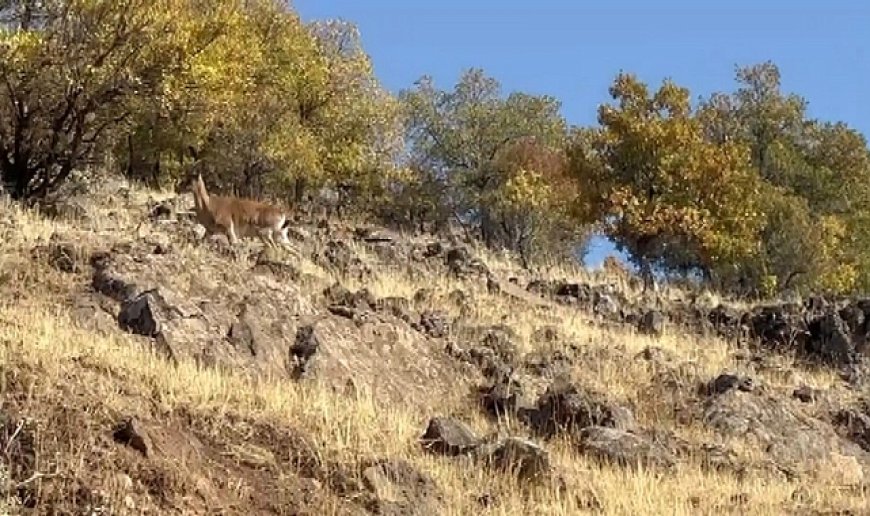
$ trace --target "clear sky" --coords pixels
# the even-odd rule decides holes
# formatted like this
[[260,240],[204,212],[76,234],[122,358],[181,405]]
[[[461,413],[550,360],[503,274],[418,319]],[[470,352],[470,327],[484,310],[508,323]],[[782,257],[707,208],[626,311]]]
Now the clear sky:
[[[341,18],[354,22],[360,29],[365,48],[372,57],[378,78],[393,92],[406,88],[424,74],[432,75],[437,86],[450,89],[465,68],[480,67],[501,82],[506,92],[514,90],[553,95],[562,101],[564,117],[572,124],[595,124],[597,106],[608,99],[607,88],[620,69],[634,73],[653,86],[667,77],[690,89],[694,97],[735,89],[734,67],[772,60],[780,67],[784,89],[807,98],[811,117],[844,122],[870,136],[870,2],[859,0],[732,0],[728,1],[646,0],[585,1],[581,0],[436,0],[296,0],[291,2],[304,19]],[[594,266],[612,249],[598,244],[586,261]]]

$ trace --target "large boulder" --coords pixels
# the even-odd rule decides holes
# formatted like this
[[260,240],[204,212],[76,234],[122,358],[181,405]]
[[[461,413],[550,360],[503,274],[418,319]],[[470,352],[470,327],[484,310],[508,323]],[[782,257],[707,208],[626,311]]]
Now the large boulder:
[[775,395],[767,395],[758,391],[746,392],[737,388],[733,388],[708,398],[702,403],[702,421],[711,429],[724,436],[741,438],[758,447],[780,470],[790,475],[815,475],[821,464],[826,464],[840,456],[851,456],[865,468],[870,462],[870,456],[856,444],[837,434],[831,424],[807,414],[799,401]]
[[536,410],[529,417],[529,422],[538,433],[551,437],[559,433],[577,434],[582,429],[591,426],[598,426],[625,429],[635,428],[635,421],[631,410],[608,399],[602,394],[565,382],[557,382],[549,387],[538,400]]

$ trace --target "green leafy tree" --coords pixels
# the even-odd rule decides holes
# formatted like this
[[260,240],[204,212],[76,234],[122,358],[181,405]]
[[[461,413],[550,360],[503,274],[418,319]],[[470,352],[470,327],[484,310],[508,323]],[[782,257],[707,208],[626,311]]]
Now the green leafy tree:
[[434,202],[449,206],[455,218],[493,247],[504,247],[525,253],[533,239],[531,235],[538,222],[533,221],[546,215],[550,196],[557,184],[551,180],[561,172],[553,159],[531,159],[533,149],[541,157],[561,151],[566,135],[566,124],[559,113],[560,105],[554,98],[515,92],[503,98],[499,83],[476,68],[465,72],[451,91],[438,90],[430,77],[423,77],[413,89],[401,93],[406,112],[408,149],[417,171],[441,183],[443,197]]

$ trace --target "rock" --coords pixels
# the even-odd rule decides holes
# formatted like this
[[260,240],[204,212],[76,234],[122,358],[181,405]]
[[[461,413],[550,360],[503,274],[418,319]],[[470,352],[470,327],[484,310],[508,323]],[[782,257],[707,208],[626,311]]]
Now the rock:
[[648,346],[637,355],[638,358],[658,364],[665,364],[676,360],[676,356],[671,352],[662,348],[654,346]]
[[834,415],[834,423],[843,435],[857,444],[866,451],[870,451],[870,415],[858,409],[842,409]]
[[463,342],[469,343],[468,348],[456,357],[478,366],[486,376],[495,377],[510,371],[517,355],[516,347],[513,343],[514,333],[510,328],[501,326],[485,326],[481,327],[460,327],[458,338]]
[[92,256],[91,261],[95,268],[94,274],[92,278],[92,286],[98,292],[120,302],[124,302],[137,295],[140,289],[137,285],[119,276],[109,269],[105,262],[106,258],[101,255]]
[[378,311],[389,314],[409,324],[419,324],[420,316],[411,309],[411,304],[408,299],[400,297],[389,297],[378,299],[375,306]]
[[821,358],[824,362],[839,365],[853,363],[856,359],[856,351],[851,339],[849,329],[845,322],[836,313],[830,313],[811,322],[809,326],[810,337],[806,347],[806,351]]
[[[766,452],[767,457],[778,469],[790,476],[813,475],[819,464],[825,462],[835,453],[857,457],[862,454],[861,460],[866,461],[868,457],[859,447],[838,435],[829,423],[807,415],[801,410],[801,406],[788,399],[731,389],[722,394],[708,398],[702,405],[701,421],[721,435],[749,439]],[[854,421],[857,426],[842,425],[843,431],[853,437],[861,434],[862,419],[852,420],[841,416],[835,418],[835,422]],[[870,429],[870,419],[866,422]]]
[[557,350],[549,353],[543,352],[532,352],[525,355],[523,365],[525,369],[536,375],[551,378],[556,378],[569,373],[572,360],[567,354],[559,350]]
[[426,311],[421,314],[418,329],[422,332],[433,338],[443,338],[450,334],[450,325],[447,314],[441,311]]
[[536,279],[529,282],[526,287],[526,291],[545,297],[555,296],[559,286],[556,282],[546,280]]
[[434,296],[433,290],[425,288],[421,288],[414,293],[413,302],[417,305],[424,305],[429,304]]
[[488,275],[486,279],[486,284],[487,292],[492,295],[496,295],[501,293],[501,287],[496,279],[492,275]]
[[296,364],[296,373],[299,374],[306,372],[306,367],[313,356],[317,353],[320,343],[315,327],[310,325],[298,327],[294,343],[289,350],[291,362]]
[[444,245],[440,242],[434,242],[427,244],[423,253],[423,257],[427,259],[431,258],[440,257],[444,252]]
[[504,374],[489,387],[484,389],[481,396],[481,404],[484,410],[489,414],[495,417],[501,417],[507,414],[511,413],[519,407],[519,403],[525,394],[522,385],[509,374]]
[[468,270],[470,261],[471,261],[470,254],[466,248],[462,247],[454,247],[448,251],[445,258],[445,262],[450,272],[455,275],[461,275]]
[[664,448],[640,436],[620,429],[598,426],[590,426],[580,431],[578,449],[584,454],[603,462],[628,467],[636,466],[672,468],[675,464],[676,458]]
[[531,339],[534,342],[540,344],[553,344],[562,340],[562,333],[557,326],[548,325],[536,329],[533,333]]
[[361,289],[356,292],[352,292],[341,285],[336,283],[324,290],[323,294],[327,301],[328,309],[334,313],[341,307],[350,313],[367,312],[375,308],[376,301],[373,295],[366,289]]
[[745,392],[751,392],[755,387],[754,381],[749,377],[741,376],[726,373],[720,375],[708,383],[705,390],[707,395],[712,396],[722,394],[732,389],[738,389]]
[[149,211],[149,217],[153,220],[157,221],[162,220],[169,220],[175,218],[175,208],[171,201],[165,200],[153,204]]
[[420,472],[412,465],[406,461],[399,459],[394,460],[380,460],[363,466],[361,475],[364,488],[369,492],[372,498],[368,508],[375,514],[388,515],[427,515],[439,513],[442,505],[442,495],[435,483],[429,476]]
[[593,312],[596,314],[601,316],[606,319],[614,319],[620,312],[620,305],[612,295],[606,294],[596,293],[593,305]]
[[500,359],[507,363],[512,363],[516,360],[517,354],[517,347],[513,341],[517,336],[510,327],[504,326],[492,326],[484,330],[481,342],[482,346],[493,351]]
[[264,248],[257,256],[256,262],[253,268],[254,271],[260,273],[268,273],[284,281],[298,282],[302,275],[296,267],[282,260],[278,257],[274,256],[274,251],[268,248]]
[[88,258],[85,251],[71,243],[58,241],[53,234],[50,243],[46,246],[37,246],[31,251],[31,255],[35,260],[47,262],[52,267],[60,272],[69,273],[81,273],[88,262]]
[[315,254],[314,261],[325,268],[330,269],[343,276],[352,277],[360,280],[364,280],[370,277],[372,273],[371,269],[361,260],[353,249],[346,242],[338,240],[331,240],[326,243],[325,248],[321,253]]
[[437,417],[431,419],[425,432],[421,438],[423,448],[433,453],[449,456],[463,455],[471,452],[479,445],[479,440],[468,426],[460,421],[451,418]]
[[248,349],[252,355],[256,355],[256,345],[252,329],[248,323],[244,318],[241,318],[232,324],[228,332],[227,337],[231,344],[238,348]]
[[514,437],[509,437],[499,442],[481,446],[478,450],[478,455],[487,465],[503,472],[515,475],[520,479],[526,481],[538,480],[550,476],[551,468],[548,452],[539,445],[527,440]]
[[802,385],[793,391],[793,397],[805,403],[815,402],[819,394],[817,390],[810,387],[806,385]]
[[162,332],[164,314],[170,309],[158,290],[144,292],[136,297],[123,302],[118,317],[118,321],[122,329],[132,333],[154,338]]
[[148,457],[153,449],[153,443],[144,427],[134,418],[127,418],[116,426],[113,432],[113,437],[115,441],[130,447],[140,452],[143,456]]
[[799,315],[791,312],[783,306],[766,306],[753,313],[747,315],[750,336],[756,338],[764,345],[772,348],[803,349],[810,336],[806,323]]
[[639,332],[644,335],[659,336],[663,335],[664,329],[665,319],[661,312],[654,310],[650,310],[645,313],[640,320],[637,327]]
[[559,382],[550,386],[537,402],[537,408],[531,422],[537,432],[550,437],[562,432],[576,435],[583,427],[598,426],[626,429],[635,428],[635,422],[632,412],[627,408],[609,401],[601,394],[584,390],[573,384]]

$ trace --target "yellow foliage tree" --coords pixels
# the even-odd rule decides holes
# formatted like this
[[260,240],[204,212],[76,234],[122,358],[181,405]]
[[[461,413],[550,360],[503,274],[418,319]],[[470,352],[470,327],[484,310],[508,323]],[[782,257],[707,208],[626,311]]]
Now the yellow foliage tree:
[[600,128],[575,131],[570,153],[571,169],[581,186],[579,216],[604,221],[605,230],[618,247],[629,252],[648,278],[654,264],[670,270],[698,271],[708,276],[727,273],[722,264],[732,264],[756,252],[757,234],[762,218],[757,208],[758,182],[749,165],[748,149],[738,143],[710,141],[705,135],[704,128],[691,109],[688,90],[667,81],[652,95],[645,85],[629,74],[619,74],[609,91],[617,103],[604,105],[599,110]]

